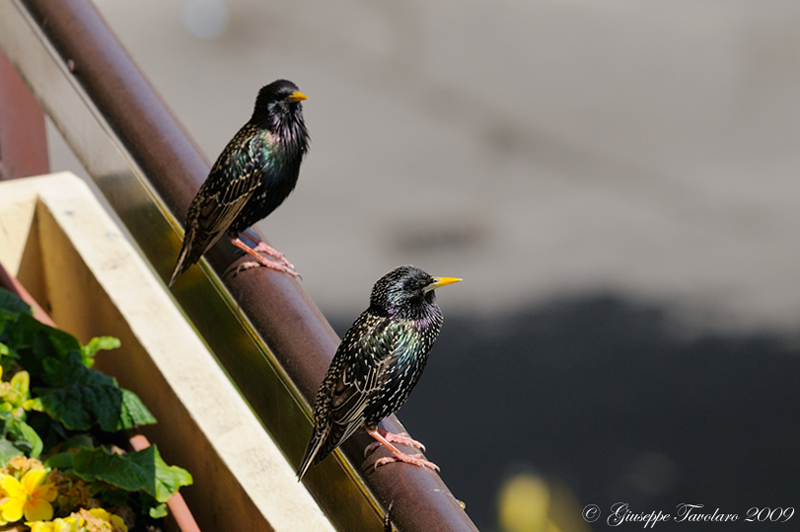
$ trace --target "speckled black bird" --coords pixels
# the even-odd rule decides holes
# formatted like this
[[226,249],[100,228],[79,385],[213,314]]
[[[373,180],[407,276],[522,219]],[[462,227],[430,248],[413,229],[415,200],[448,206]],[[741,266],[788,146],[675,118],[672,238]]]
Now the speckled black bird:
[[310,466],[320,462],[361,426],[377,440],[368,449],[384,444],[394,456],[378,460],[375,467],[393,461],[401,461],[432,469],[439,468],[419,455],[407,455],[391,444],[399,443],[424,450],[424,446],[404,433],[398,434],[389,433],[378,425],[381,420],[399,410],[420,378],[432,346],[438,335],[443,322],[443,315],[436,302],[435,289],[462,280],[450,277],[433,277],[414,266],[400,266],[379,279],[372,289],[369,308],[363,312],[348,330],[338,348],[317,394],[314,406],[314,431],[297,474],[300,480]]
[[[213,166],[208,176],[191,203],[187,215],[183,245],[169,283],[170,287],[180,275],[193,264],[224,234],[228,235],[233,244],[252,255],[258,262],[249,262],[244,267],[261,265],[296,276],[293,265],[279,252],[250,234],[244,235],[257,246],[253,249],[238,237],[252,225],[268,215],[281,204],[294,188],[297,182],[302,159],[308,148],[309,138],[303,118],[301,101],[307,99],[291,81],[277,80],[259,90],[252,116],[228,144]],[[267,259],[264,255],[272,257],[275,261]]]

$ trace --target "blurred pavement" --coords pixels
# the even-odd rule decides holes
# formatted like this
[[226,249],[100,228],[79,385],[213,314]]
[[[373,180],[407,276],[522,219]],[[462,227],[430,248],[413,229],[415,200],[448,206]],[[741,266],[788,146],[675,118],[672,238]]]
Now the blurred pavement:
[[[258,88],[279,77],[293,79],[310,98],[303,106],[313,143],[295,193],[261,225],[271,242],[298,266],[305,288],[325,312],[351,315],[364,309],[372,282],[397,264],[414,263],[434,274],[463,276],[467,282],[439,296],[446,313],[474,314],[514,309],[559,295],[611,290],[640,300],[660,300],[701,326],[793,328],[800,320],[800,238],[800,3],[785,1],[611,1],[383,2],[265,2],[258,0],[187,0],[183,2],[97,0],[97,5],[146,74],[212,161],[250,114]],[[62,147],[54,146],[53,169],[75,168]]]

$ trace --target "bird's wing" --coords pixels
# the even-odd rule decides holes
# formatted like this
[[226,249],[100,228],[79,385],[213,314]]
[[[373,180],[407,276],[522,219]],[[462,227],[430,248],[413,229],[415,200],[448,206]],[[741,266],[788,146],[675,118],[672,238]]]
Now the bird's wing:
[[408,349],[408,326],[399,322],[365,312],[356,321],[346,333],[335,355],[328,373],[323,383],[314,406],[316,427],[299,471],[301,478],[311,463],[318,463],[360,427],[375,395],[381,392],[391,372],[404,363],[403,353]]
[[333,422],[352,428],[351,432],[357,428],[363,420],[365,411],[370,404],[371,398],[383,388],[394,365],[404,357],[399,356],[407,349],[407,336],[404,324],[388,319],[382,319],[371,324],[367,330],[363,330],[357,342],[358,355],[350,358],[344,366],[335,385],[331,402]]
[[270,162],[263,149],[259,149],[266,140],[254,127],[248,124],[244,126],[228,144],[212,168],[207,178],[192,201],[187,217],[183,245],[169,283],[171,287],[178,276],[199,259],[230,228],[258,187],[265,168]]
[[226,148],[213,167],[209,177],[198,195],[204,199],[196,208],[198,228],[210,234],[225,232],[240,213],[259,185],[262,172],[267,162],[263,160],[264,154],[260,148],[260,137],[254,137],[243,145],[239,139],[243,136],[241,130]]

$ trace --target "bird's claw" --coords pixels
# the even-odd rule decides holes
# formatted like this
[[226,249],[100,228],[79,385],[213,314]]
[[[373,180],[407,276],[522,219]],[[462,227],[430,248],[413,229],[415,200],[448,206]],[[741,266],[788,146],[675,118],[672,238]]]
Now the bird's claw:
[[245,270],[261,266],[269,268],[282,273],[285,273],[293,277],[298,277],[303,278],[297,272],[283,264],[263,258],[261,260],[244,262],[238,266],[236,272],[237,274]]
[[[237,275],[240,272],[260,265],[291,276],[296,278],[301,276],[295,270],[294,266],[287,260],[283,254],[260,240],[254,249],[250,247],[239,238],[232,238],[231,242],[245,252],[255,259],[255,261],[245,262],[238,266],[236,270]],[[271,257],[276,260],[271,260],[266,257]],[[248,237],[249,241],[254,239]]]
[[378,448],[383,444],[381,443],[376,441],[371,443],[364,449],[364,455],[365,457]]
[[424,451],[426,450],[425,445],[418,441],[413,439],[406,432],[400,433],[387,433],[385,437],[388,441],[408,446]]
[[419,467],[426,468],[432,471],[440,471],[440,468],[435,464],[423,458],[421,454],[412,455],[402,454],[400,455],[395,455],[378,459],[374,465],[375,470],[378,467],[389,463],[401,461]]
[[[395,433],[387,432],[383,434],[384,438],[391,443],[396,443],[424,451],[426,450],[425,445],[418,441],[413,439],[406,433]],[[378,448],[383,445],[380,441],[374,441],[365,448],[364,453],[365,457]]]
[[262,241],[259,241],[253,250],[259,253],[265,254],[271,257],[284,264],[288,268],[295,271],[295,266],[286,258],[284,254],[273,248]]

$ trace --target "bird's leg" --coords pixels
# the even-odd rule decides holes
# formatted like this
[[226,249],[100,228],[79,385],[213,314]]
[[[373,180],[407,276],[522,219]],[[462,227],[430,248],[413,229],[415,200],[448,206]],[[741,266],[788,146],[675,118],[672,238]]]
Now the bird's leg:
[[381,458],[376,461],[374,467],[397,461],[401,461],[407,463],[420,467],[427,468],[433,471],[438,471],[440,467],[425,459],[420,455],[409,455],[404,453],[395,447],[384,435],[391,434],[385,431],[381,434],[382,429],[374,430],[367,428],[367,432],[390,451],[395,456]]
[[299,277],[298,273],[292,269],[290,265],[269,260],[257,252],[252,248],[238,238],[232,238],[231,243],[243,250],[255,258],[257,262],[246,262],[240,265],[237,271],[240,271],[259,266],[260,265],[281,272],[286,273],[294,277]]
[[293,270],[295,269],[294,265],[286,259],[285,255],[279,251],[273,248],[260,239],[260,238],[249,230],[239,233],[256,245],[253,250],[258,253],[263,253],[281,262]]
[[[405,432],[399,433],[392,433],[385,430],[379,425],[376,430],[388,441],[392,443],[397,443],[425,451],[426,450],[425,445],[418,441],[413,439]],[[365,448],[365,455],[381,446],[381,442],[377,441],[372,443]]]

